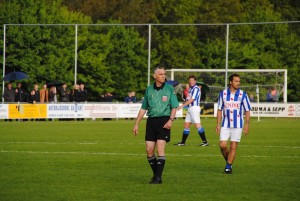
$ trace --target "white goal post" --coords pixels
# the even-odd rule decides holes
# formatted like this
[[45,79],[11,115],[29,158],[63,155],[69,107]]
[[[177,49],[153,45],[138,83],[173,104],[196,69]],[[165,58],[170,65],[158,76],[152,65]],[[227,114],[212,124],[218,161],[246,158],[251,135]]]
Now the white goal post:
[[[244,89],[250,96],[250,92],[256,94],[257,100],[256,102],[261,100],[265,102],[265,95],[271,88],[275,88],[279,91],[282,102],[287,103],[287,69],[224,69],[171,69],[167,71],[167,78],[171,80],[175,80],[179,82],[183,88],[187,82],[188,76],[192,74],[196,76],[198,80],[203,82],[207,84],[210,88],[211,93],[218,95],[218,92],[225,88],[226,88],[228,80],[226,80],[227,76],[227,72],[231,74],[236,73],[241,76],[241,88]],[[211,97],[210,102],[216,102],[216,97]]]

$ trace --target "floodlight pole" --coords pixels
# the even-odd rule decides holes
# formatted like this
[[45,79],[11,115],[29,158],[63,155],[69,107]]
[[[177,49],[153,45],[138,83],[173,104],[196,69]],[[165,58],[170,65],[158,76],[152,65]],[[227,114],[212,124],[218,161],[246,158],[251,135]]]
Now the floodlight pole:
[[[6,59],[5,61],[6,54],[5,56],[6,50],[6,26],[4,23],[3,32],[3,77],[4,79],[5,73],[5,65]],[[3,78],[2,84],[2,103],[4,103],[4,99],[3,95],[4,95],[5,84],[4,80]]]
[[78,26],[76,23],[75,28],[75,53],[74,55],[75,59],[74,63],[75,61],[74,80],[74,85],[77,84],[77,57],[78,41]]
[[226,24],[226,31],[227,29],[226,34],[226,53],[225,68],[225,90],[227,86],[228,74],[228,51],[229,47],[228,49],[229,43],[229,24]]
[[149,30],[148,33],[149,31],[148,36],[148,85],[150,85],[150,76],[151,60],[151,24],[149,24],[148,27]]

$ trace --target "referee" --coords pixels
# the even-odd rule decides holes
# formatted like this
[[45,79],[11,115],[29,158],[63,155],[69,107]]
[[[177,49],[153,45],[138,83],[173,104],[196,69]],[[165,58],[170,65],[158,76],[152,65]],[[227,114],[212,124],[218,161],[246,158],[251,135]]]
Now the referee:
[[[166,143],[170,141],[170,130],[176,113],[176,109],[179,105],[177,98],[175,94],[173,86],[165,83],[166,77],[165,71],[163,67],[159,66],[155,68],[153,76],[155,80],[155,83],[147,87],[144,95],[144,99],[140,110],[137,117],[133,130],[133,135],[138,135],[138,125],[144,116],[147,110],[148,119],[147,119],[145,140],[146,142],[146,148],[147,158],[153,172],[153,176],[149,184],[162,184],[162,174],[164,167],[166,158],[165,155],[165,147]],[[155,151],[155,147],[157,152],[157,156],[156,158]]]

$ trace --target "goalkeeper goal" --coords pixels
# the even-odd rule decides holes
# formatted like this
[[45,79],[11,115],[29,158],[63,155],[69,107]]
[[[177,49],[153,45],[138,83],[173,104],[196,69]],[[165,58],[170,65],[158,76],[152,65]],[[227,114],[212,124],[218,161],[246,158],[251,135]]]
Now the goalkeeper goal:
[[[287,102],[287,69],[228,69],[228,78],[231,74],[236,73],[241,76],[241,84],[240,88],[247,92],[248,96],[256,102],[265,102],[269,101],[267,98],[267,94],[276,92],[276,94],[271,94],[277,97],[271,102]],[[209,89],[206,93],[206,97],[205,102],[217,102],[219,92],[225,88],[227,83],[229,83],[228,80],[226,82],[226,69],[172,69],[167,71],[167,80],[175,80],[180,83],[180,84],[175,87],[176,92],[183,97],[183,91],[187,83],[188,76],[193,75],[197,77],[197,81],[203,82],[208,85]]]

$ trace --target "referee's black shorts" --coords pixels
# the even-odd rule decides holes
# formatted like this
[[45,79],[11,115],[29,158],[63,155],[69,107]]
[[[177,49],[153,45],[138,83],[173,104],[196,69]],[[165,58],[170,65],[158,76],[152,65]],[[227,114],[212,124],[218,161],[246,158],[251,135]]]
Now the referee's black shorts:
[[146,125],[146,131],[145,140],[147,141],[151,141],[164,140],[167,142],[171,141],[170,140],[170,129],[163,128],[164,126],[168,121],[170,117],[168,116],[164,116],[162,117],[148,117]]

